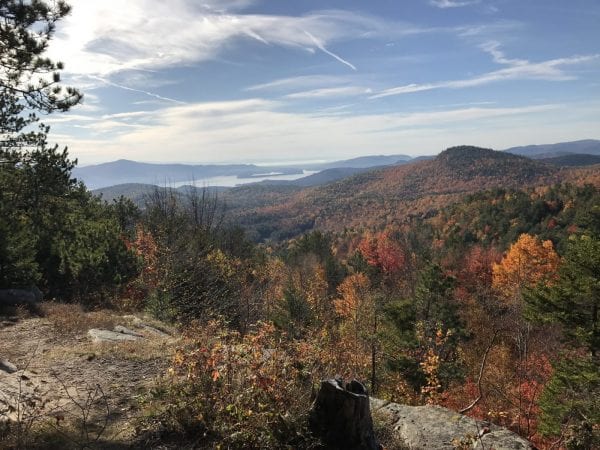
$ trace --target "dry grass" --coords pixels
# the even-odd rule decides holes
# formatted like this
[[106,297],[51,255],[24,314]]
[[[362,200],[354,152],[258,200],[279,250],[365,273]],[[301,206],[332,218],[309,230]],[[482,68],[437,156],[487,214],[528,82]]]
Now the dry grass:
[[384,450],[408,450],[409,448],[399,437],[394,431],[390,423],[383,418],[377,415],[377,412],[372,412],[373,424],[376,437],[378,441]]
[[178,341],[174,340],[146,340],[142,341],[129,341],[117,343],[103,343],[83,342],[72,348],[64,347],[59,347],[50,350],[46,353],[46,357],[50,360],[58,360],[65,357],[82,358],[90,360],[98,358],[126,361],[139,361],[137,362],[163,360],[170,361],[171,356],[174,352]]
[[85,334],[90,328],[97,328],[112,329],[117,323],[117,318],[112,311],[104,310],[86,312],[80,304],[69,304],[50,302],[45,302],[40,305],[40,310],[43,316],[50,321],[57,330],[66,335],[72,335]]

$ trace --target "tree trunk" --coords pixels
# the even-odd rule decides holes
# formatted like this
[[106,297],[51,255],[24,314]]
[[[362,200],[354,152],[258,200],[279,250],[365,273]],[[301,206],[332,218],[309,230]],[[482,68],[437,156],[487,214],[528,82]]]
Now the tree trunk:
[[310,412],[309,421],[311,429],[330,449],[359,450],[380,450],[381,446],[376,441],[373,429],[373,424],[370,409],[369,397],[365,388],[362,384],[354,380],[344,386],[342,379],[330,379],[322,381],[320,390]]

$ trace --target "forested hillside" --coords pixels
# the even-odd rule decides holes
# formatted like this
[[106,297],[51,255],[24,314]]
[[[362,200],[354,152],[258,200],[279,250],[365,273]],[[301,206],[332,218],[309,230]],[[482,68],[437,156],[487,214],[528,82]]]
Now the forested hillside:
[[[522,157],[496,151],[465,146],[446,150],[434,159],[360,174],[331,184],[295,193],[280,193],[268,192],[268,198],[248,187],[227,192],[223,197],[231,207],[231,214],[260,240],[293,236],[307,230],[318,229],[338,232],[347,229],[375,228],[391,223],[401,223],[409,217],[431,215],[441,208],[456,201],[464,194],[497,187],[511,188],[552,184],[561,181],[571,181],[575,183],[598,182],[597,170],[578,169],[574,170],[562,169]],[[261,197],[261,202],[257,204],[252,202]]]

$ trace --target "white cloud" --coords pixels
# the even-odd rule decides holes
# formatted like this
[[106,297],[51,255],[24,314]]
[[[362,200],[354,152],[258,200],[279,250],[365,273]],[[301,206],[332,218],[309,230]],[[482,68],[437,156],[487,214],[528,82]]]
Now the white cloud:
[[493,61],[499,64],[508,65],[525,65],[529,63],[527,60],[517,59],[510,59],[506,58],[504,52],[500,50],[501,44],[496,41],[488,41],[480,46],[481,49],[488,53],[493,57]]
[[110,81],[104,78],[98,77],[91,75],[89,75],[90,78],[95,79],[99,81],[104,84],[124,90],[141,93],[160,100],[181,104],[185,104],[185,102],[160,95],[146,90],[133,88],[116,83]]
[[93,121],[97,119],[91,116],[80,114],[68,113],[70,114],[56,115],[50,116],[42,120],[43,123],[49,125],[73,122]]
[[355,71],[357,70],[356,66],[351,63],[343,58],[327,49],[321,41],[306,30],[305,33],[312,41],[317,48],[328,55],[331,56],[338,61]]
[[457,89],[478,86],[500,81],[511,80],[538,80],[563,81],[576,79],[576,77],[564,70],[563,66],[576,65],[592,61],[599,58],[600,54],[576,56],[549,60],[536,63],[521,59],[510,59],[499,49],[500,43],[493,41],[480,46],[483,50],[491,55],[495,63],[508,66],[504,68],[489,72],[472,78],[421,84],[408,84],[384,90],[370,97],[372,99],[438,89]]
[[103,115],[101,118],[102,120],[111,119],[131,119],[141,117],[146,117],[151,116],[154,112],[146,110],[147,111],[136,111],[117,113]]
[[430,0],[430,4],[437,7],[442,9],[451,8],[462,7],[477,4],[482,0]]
[[254,39],[264,44],[299,49],[321,50],[350,68],[354,66],[327,46],[341,40],[385,36],[391,38],[425,31],[406,24],[392,23],[366,15],[338,10],[319,11],[300,16],[245,14],[238,11],[251,3],[246,1],[212,2],[208,5],[188,0],[171,0],[167,2],[156,0],[106,0],[99,2],[84,0],[72,0],[72,14],[59,23],[57,34],[50,46],[50,56],[65,62],[67,73],[107,77],[117,72],[135,69],[160,69],[205,61],[214,58],[236,39]]
[[354,86],[345,86],[341,87],[322,88],[305,91],[297,92],[285,95],[286,98],[295,99],[310,99],[334,97],[354,96],[368,94],[373,91],[369,88]]
[[[83,162],[126,158],[149,161],[181,161],[212,162],[298,159],[299,154],[308,159],[388,152],[392,153],[405,150],[402,144],[406,139],[414,145],[421,141],[432,142],[433,136],[440,133],[434,140],[444,146],[442,132],[447,139],[460,131],[464,126],[486,130],[486,121],[493,120],[492,128],[517,116],[525,125],[528,117],[548,114],[557,111],[557,105],[540,105],[520,107],[466,107],[437,111],[409,113],[343,115],[335,112],[300,113],[281,110],[282,104],[260,99],[251,99],[242,101],[216,102],[176,105],[158,110],[108,115],[97,123],[81,122],[90,135],[77,138],[72,137],[60,141],[76,151],[75,155]],[[463,135],[463,143],[469,140]]]
[[257,84],[245,88],[246,91],[279,90],[284,90],[306,88],[344,83],[349,80],[346,78],[337,76],[321,75],[308,75],[306,76],[300,76],[278,79],[265,83]]
[[475,39],[487,38],[489,39],[494,37],[501,36],[514,35],[516,31],[524,29],[527,25],[522,22],[514,20],[499,20],[489,23],[456,27],[455,30],[460,37],[468,39],[477,38]]

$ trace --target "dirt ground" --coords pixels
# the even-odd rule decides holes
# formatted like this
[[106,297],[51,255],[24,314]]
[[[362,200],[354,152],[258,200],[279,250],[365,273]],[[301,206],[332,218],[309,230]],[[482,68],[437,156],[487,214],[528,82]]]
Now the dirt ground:
[[[166,373],[172,353],[177,343],[174,330],[140,315],[122,315],[112,312],[84,312],[76,306],[51,304],[41,307],[41,316],[20,317],[0,316],[0,359],[11,363],[18,368],[16,372],[0,370],[0,430],[10,422],[21,421],[20,439],[29,439],[26,434],[44,428],[49,435],[62,435],[66,441],[72,441],[73,447],[85,447],[86,441],[97,445],[105,441],[109,448],[125,448],[135,435],[143,398],[157,381]],[[114,342],[94,342],[88,334],[89,328],[112,329],[116,324],[127,327],[144,337],[136,341]]]

